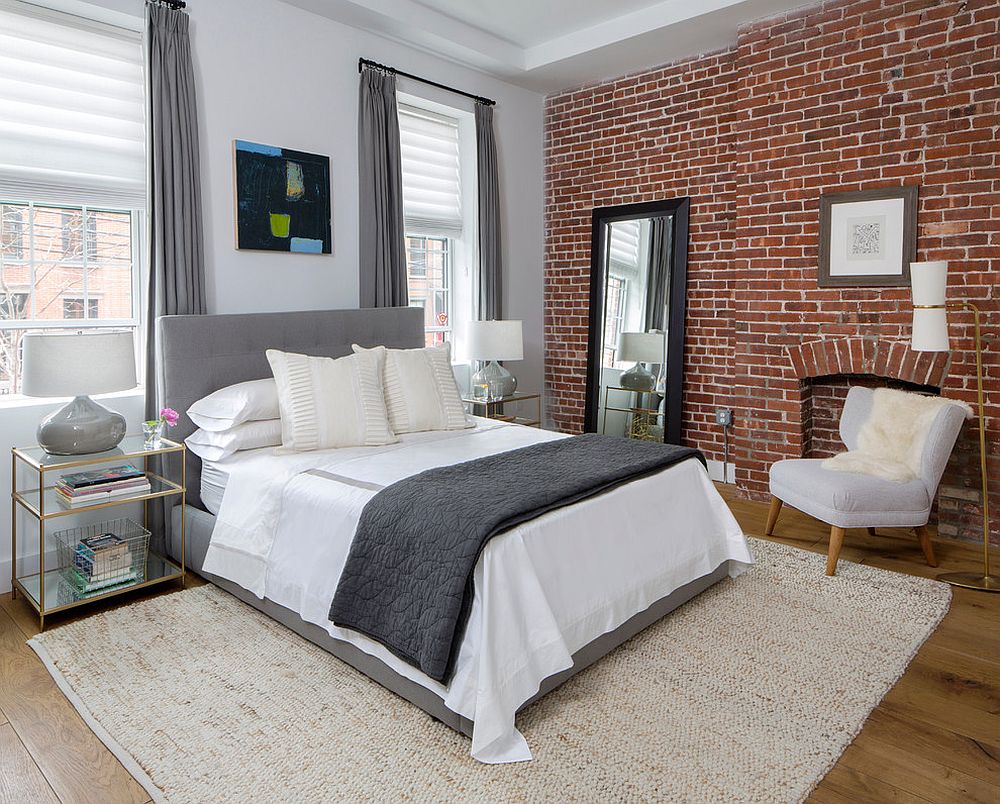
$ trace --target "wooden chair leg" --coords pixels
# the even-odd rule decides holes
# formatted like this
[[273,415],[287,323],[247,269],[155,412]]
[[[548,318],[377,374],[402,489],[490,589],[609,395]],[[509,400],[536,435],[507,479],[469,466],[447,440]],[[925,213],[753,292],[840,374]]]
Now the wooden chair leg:
[[776,497],[772,496],[768,515],[765,533],[766,536],[771,536],[783,504],[782,500]]
[[914,528],[920,541],[920,545],[926,560],[929,566],[934,567],[938,567],[938,562],[935,555],[931,538],[930,529],[925,525]]
[[872,527],[868,527],[867,530],[868,534],[873,537],[877,537],[878,536],[876,528]]
[[845,529],[832,525],[831,529],[826,575],[831,576],[835,575],[837,565],[845,534]]

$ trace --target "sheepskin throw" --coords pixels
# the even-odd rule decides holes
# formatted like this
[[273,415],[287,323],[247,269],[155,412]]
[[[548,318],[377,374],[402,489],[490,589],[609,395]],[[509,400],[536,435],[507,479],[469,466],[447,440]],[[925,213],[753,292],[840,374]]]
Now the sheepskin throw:
[[823,468],[839,471],[861,473],[900,483],[910,482],[920,476],[922,456],[927,436],[937,414],[944,406],[954,404],[965,408],[967,418],[973,413],[966,403],[941,397],[924,395],[885,388],[874,390],[872,411],[858,432],[857,449],[836,455],[822,462]]

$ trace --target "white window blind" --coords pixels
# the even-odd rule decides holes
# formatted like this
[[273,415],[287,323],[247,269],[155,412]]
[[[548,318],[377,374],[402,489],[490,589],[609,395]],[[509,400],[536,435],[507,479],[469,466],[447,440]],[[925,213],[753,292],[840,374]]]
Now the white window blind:
[[638,221],[621,221],[611,223],[610,250],[610,258],[612,262],[635,268],[638,264],[638,255],[640,234]]
[[400,104],[399,111],[404,223],[407,232],[429,234],[445,233],[460,236],[462,229],[462,217],[460,183],[459,135],[457,120]]
[[0,0],[0,198],[133,209],[145,206],[145,125],[142,35],[11,0]]

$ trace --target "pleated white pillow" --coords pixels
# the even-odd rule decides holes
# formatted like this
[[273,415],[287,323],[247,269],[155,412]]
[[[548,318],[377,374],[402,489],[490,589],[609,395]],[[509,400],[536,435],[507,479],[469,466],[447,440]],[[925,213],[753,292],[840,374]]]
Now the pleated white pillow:
[[269,350],[265,352],[277,385],[282,429],[282,447],[300,451],[352,446],[375,446],[393,443],[397,440],[389,424],[383,395],[381,379],[386,349],[381,348],[336,359]]
[[[473,425],[467,418],[451,365],[450,344],[446,343],[440,346],[415,349],[384,349],[383,389],[390,425],[396,434],[428,431],[464,429]],[[353,344],[355,354],[364,354],[373,351]]]

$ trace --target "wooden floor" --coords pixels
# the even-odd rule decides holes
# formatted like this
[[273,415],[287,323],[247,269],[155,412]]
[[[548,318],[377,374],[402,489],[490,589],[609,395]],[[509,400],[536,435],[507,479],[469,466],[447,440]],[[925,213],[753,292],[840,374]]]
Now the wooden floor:
[[[864,801],[999,802],[1000,798],[1000,595],[955,589],[951,611],[920,651],[906,673],[872,714],[861,732],[809,799],[832,804]],[[83,723],[24,640],[37,632],[35,617],[24,601],[0,597],[0,802],[147,802],[149,797]],[[849,532],[840,558],[905,573],[932,576],[940,571],[977,569],[980,553],[971,547],[950,542],[935,542],[941,567],[935,570],[926,566],[914,536],[905,531],[885,530],[876,539],[857,529]],[[825,554],[828,528],[786,507],[775,530],[775,540]],[[748,535],[763,534],[767,505],[739,499],[728,487],[719,487]]]

